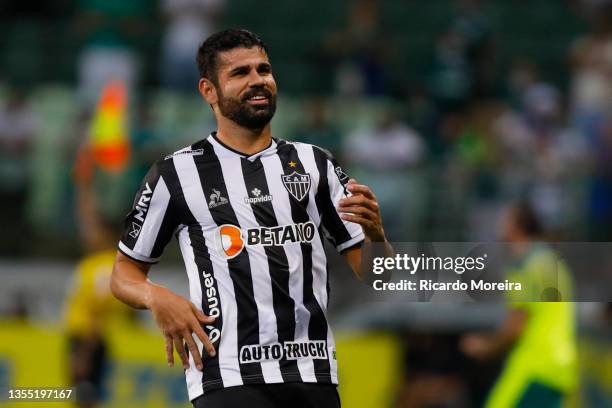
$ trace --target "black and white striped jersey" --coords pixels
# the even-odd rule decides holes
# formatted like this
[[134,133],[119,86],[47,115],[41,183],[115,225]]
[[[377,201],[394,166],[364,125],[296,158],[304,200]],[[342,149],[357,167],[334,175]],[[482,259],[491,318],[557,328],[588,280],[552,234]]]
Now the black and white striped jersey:
[[[336,209],[339,199],[350,194],[345,188],[348,177],[329,154],[316,146],[273,139],[269,148],[247,157],[220,142],[214,134],[155,163],[145,178],[125,222],[125,230],[118,247],[124,254],[139,261],[154,263],[159,259],[165,246],[173,235],[177,236],[188,275],[191,301],[207,315],[217,316],[215,323],[204,328],[218,351],[215,357],[204,356],[204,371],[198,371],[192,359],[186,374],[190,400],[210,390],[246,384],[292,382],[338,383],[334,340],[326,316],[329,292],[327,264],[323,243],[324,236],[340,251],[361,242],[365,236],[359,224],[342,221]],[[202,343],[196,338],[197,345],[202,349]]]

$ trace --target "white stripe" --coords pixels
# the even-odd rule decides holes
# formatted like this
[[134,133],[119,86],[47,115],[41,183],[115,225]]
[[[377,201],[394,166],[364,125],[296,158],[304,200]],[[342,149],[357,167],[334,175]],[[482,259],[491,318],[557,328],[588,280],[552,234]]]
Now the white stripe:
[[[264,345],[276,343],[278,339],[276,320],[276,316],[273,306],[272,284],[267,257],[263,246],[246,247],[250,264],[253,291],[258,313],[259,333],[260,344]],[[250,205],[245,203],[244,199],[249,197],[242,170],[240,157],[227,157],[220,161],[224,180],[230,181],[225,183],[230,203],[237,203],[233,206],[239,225],[243,231],[248,228],[260,227]],[[266,383],[277,382],[281,375],[279,362],[274,360],[261,361],[262,374]],[[213,145],[216,153],[218,149],[217,145]]]
[[[330,197],[335,208],[341,199],[346,196],[351,196],[351,193],[345,194],[344,186],[340,182],[334,168],[332,163],[328,159],[327,164],[327,176],[330,192]],[[362,227],[358,224],[350,221],[342,220],[344,226],[349,234],[352,238],[348,241],[337,245],[337,250],[340,251],[359,241],[354,239],[355,238],[364,236]],[[347,245],[348,242],[352,243]]]
[[143,262],[150,263],[154,263],[158,262],[159,258],[152,258],[138,254],[136,253],[121,241],[120,241],[118,245],[120,250],[126,254],[130,257]]
[[[310,314],[303,303],[303,261],[300,242],[284,244],[284,248],[288,259],[289,279],[289,294],[295,303],[294,311],[296,320],[295,335],[295,341],[303,341],[308,339],[308,329],[310,318]],[[261,157],[269,189],[273,196],[272,205],[279,225],[295,224],[291,214],[290,197],[282,182],[283,167],[279,155]],[[297,364],[302,380],[308,382],[316,382],[314,371],[314,365],[312,359],[298,359]]]
[[[330,374],[334,382],[337,383],[337,362],[333,357],[333,350],[335,350],[335,344],[327,313],[328,294],[327,289],[327,263],[324,246],[320,234],[317,233],[312,243],[313,247],[312,254],[313,291],[315,298],[319,304],[328,323],[327,333],[328,358],[330,366]],[[319,225],[321,220],[316,204],[315,197],[320,181],[320,176],[314,155],[314,149],[311,145],[301,144],[296,144],[296,149],[300,160],[306,172],[310,173],[313,185],[311,187],[309,201],[307,208],[310,217]]]
[[[180,231],[178,238],[180,248],[184,261],[189,282],[190,300],[198,309],[202,311],[202,290],[198,274],[199,274],[188,230],[187,228]],[[189,367],[185,372],[187,386],[190,399],[194,396],[204,394],[202,380],[203,373],[196,368],[192,353],[189,353]],[[193,336],[202,357],[203,345],[197,336]]]
[[201,224],[213,265],[213,272],[217,283],[222,311],[223,324],[218,352],[220,369],[224,387],[229,387],[243,384],[238,361],[237,318],[237,308],[233,286],[228,267],[227,260],[217,255],[214,245],[214,234],[216,230],[215,224],[210,214],[193,157],[188,155],[174,156],[173,160],[187,205],[194,216]]
[[170,200],[170,193],[162,177],[160,177],[156,185],[152,195],[144,222],[137,240],[133,248],[133,252],[145,257],[151,257],[152,250],[158,237],[159,231]]

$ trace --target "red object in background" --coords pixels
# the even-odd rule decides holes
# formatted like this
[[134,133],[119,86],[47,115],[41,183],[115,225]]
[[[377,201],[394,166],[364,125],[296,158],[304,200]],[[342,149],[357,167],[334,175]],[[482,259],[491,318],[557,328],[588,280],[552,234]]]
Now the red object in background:
[[111,80],[103,88],[93,120],[89,137],[89,146],[95,162],[106,172],[117,173],[123,171],[129,162],[131,152],[127,119],[127,90],[123,81]]

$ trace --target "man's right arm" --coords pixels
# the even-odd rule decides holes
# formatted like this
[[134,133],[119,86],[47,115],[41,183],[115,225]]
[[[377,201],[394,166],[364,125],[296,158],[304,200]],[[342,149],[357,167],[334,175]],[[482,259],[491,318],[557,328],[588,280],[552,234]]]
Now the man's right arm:
[[216,318],[203,314],[193,303],[162,286],[153,283],[146,278],[151,265],[130,258],[118,251],[111,278],[111,290],[114,296],[121,301],[135,308],[151,310],[155,320],[165,337],[167,360],[171,367],[174,363],[173,348],[180,356],[185,369],[189,367],[189,359],[183,344],[186,343],[198,369],[202,370],[203,366],[199,350],[193,338],[193,333],[199,338],[210,357],[215,355],[215,349],[201,325],[212,324]]
[[114,265],[111,280],[111,291],[116,298],[128,305],[138,309],[149,309],[152,282],[147,279],[148,272],[151,265],[143,262],[138,262],[129,258],[118,250]]

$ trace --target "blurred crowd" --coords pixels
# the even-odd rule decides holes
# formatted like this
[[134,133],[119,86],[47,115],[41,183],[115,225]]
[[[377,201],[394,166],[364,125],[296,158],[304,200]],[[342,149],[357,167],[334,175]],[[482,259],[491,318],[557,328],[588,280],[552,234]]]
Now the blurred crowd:
[[[433,36],[422,81],[410,81],[393,69],[395,60],[412,51],[401,47],[382,18],[384,2],[373,0],[344,1],[340,25],[329,29],[320,39],[313,36],[312,60],[321,66],[330,86],[301,94],[283,93],[283,84],[293,80],[287,73],[279,78],[281,95],[276,136],[318,144],[332,151],[357,179],[373,186],[380,199],[389,235],[395,241],[436,240],[499,240],[493,224],[505,202],[530,201],[556,239],[608,241],[612,225],[612,190],[610,166],[612,151],[612,0],[567,0],[563,6],[585,23],[585,30],[563,46],[557,58],[556,73],[542,67],[538,56],[507,50],[499,38],[505,27],[488,11],[489,2],[476,0],[448,1],[448,17]],[[194,57],[199,41],[225,24],[229,2],[222,0],[98,1],[100,0],[57,1],[73,14],[68,31],[79,44],[73,81],[63,86],[71,107],[68,113],[45,111],[38,96],[50,80],[23,84],[8,72],[0,72],[0,213],[8,231],[29,231],[32,238],[58,226],[69,237],[77,238],[70,216],[71,187],[41,199],[37,190],[59,188],[39,180],[41,168],[57,172],[58,179],[66,179],[77,147],[86,136],[93,109],[103,84],[111,78],[124,80],[131,100],[130,135],[135,152],[128,180],[138,180],[151,161],[177,147],[203,137],[214,126],[195,90],[198,77]],[[55,169],[46,164],[40,145],[50,125],[46,119],[64,114],[59,151],[63,158]],[[34,2],[8,2],[1,11],[5,19],[53,19],[54,10],[41,8]],[[28,239],[1,240],[0,247],[4,254],[28,254]],[[367,120],[339,120],[340,106],[361,104]],[[164,118],[172,108],[158,94],[171,95],[179,115],[164,126]],[[61,208],[41,218],[41,206]],[[126,198],[113,209],[118,215],[130,198]],[[285,114],[282,107],[285,102],[293,108]],[[127,182],[126,192],[134,190],[132,181]],[[192,112],[189,118],[180,117],[186,109]],[[538,13],[533,13],[531,24],[537,24]],[[543,44],[554,39],[532,38]]]
[[[278,112],[273,123],[273,136],[320,145],[333,153],[351,176],[372,187],[381,205],[386,232],[391,241],[487,241],[503,239],[498,223],[507,204],[520,202],[532,208],[548,240],[611,241],[612,226],[612,0],[537,0],[508,2],[501,0],[441,0],[430,2],[445,12],[433,18],[434,24],[403,27],[402,36],[395,32],[410,13],[419,13],[423,2],[369,0],[317,1],[339,23],[310,31],[319,11],[307,3],[258,1],[255,16],[244,0],[56,0],[45,2],[25,0],[1,2],[0,8],[0,82],[0,224],[4,233],[0,238],[0,259],[73,258],[111,247],[106,258],[93,259],[107,266],[98,270],[95,263],[81,262],[76,273],[78,285],[67,301],[75,312],[65,316],[73,341],[89,322],[76,289],[90,295],[99,280],[93,272],[110,273],[113,237],[137,187],[152,162],[181,147],[205,137],[214,127],[211,112],[198,95],[195,55],[199,43],[212,32],[230,25],[243,26],[261,34],[268,44],[280,94]],[[399,406],[460,406],[483,400],[502,364],[502,357],[479,365],[468,359],[461,339],[467,322],[462,327],[440,332],[403,327],[400,331],[406,374],[397,396]],[[132,155],[129,168],[121,175],[98,174],[86,185],[73,176],[77,154],[89,136],[100,90],[112,78],[125,83],[129,97],[129,124]],[[73,383],[82,381],[85,351],[107,352],[98,343],[72,342]],[[609,355],[610,305],[580,323],[593,326]],[[530,37],[521,39],[539,52],[528,52],[509,45],[509,23],[536,26]],[[17,291],[6,315],[26,319],[35,295]],[[551,9],[552,2],[577,24],[566,28]],[[104,292],[94,303],[95,319],[110,295]],[[551,27],[568,31],[568,41],[554,37]],[[591,352],[591,367],[606,363],[598,353]],[[56,53],[43,52],[50,43],[66,45]],[[103,244],[90,245],[96,230]],[[500,7],[511,20],[498,18]],[[266,25],[251,27],[256,17]],[[39,46],[34,52],[21,42]],[[94,217],[100,228],[91,229]]]

